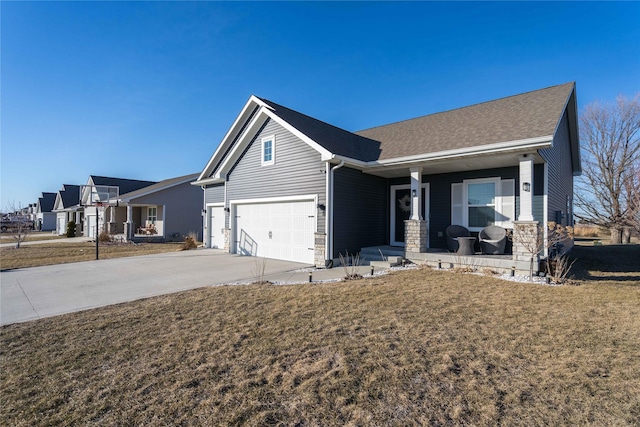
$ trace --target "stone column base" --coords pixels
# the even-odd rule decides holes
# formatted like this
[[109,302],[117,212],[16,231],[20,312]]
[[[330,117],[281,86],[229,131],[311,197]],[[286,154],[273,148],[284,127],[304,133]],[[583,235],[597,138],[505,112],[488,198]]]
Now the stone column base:
[[127,240],[131,240],[133,236],[134,233],[133,228],[133,223],[129,222],[125,222],[124,225],[124,233],[125,235]]
[[543,249],[543,241],[544,237],[538,221],[514,221],[513,240],[513,261],[524,261],[529,262],[533,258],[534,273],[538,272],[538,264],[539,256]]
[[405,253],[419,253],[426,252],[427,246],[427,237],[428,233],[427,222],[426,220],[405,220]]
[[228,253],[231,253],[231,229],[225,227],[224,232],[224,251]]
[[324,233],[314,233],[314,263],[317,268],[326,268],[325,246],[326,236]]

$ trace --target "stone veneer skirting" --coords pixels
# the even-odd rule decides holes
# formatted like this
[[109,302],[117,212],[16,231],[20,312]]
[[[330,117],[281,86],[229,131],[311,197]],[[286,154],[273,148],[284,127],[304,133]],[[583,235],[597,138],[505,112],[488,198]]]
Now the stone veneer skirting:
[[428,232],[426,220],[405,220],[405,252],[410,253],[416,253],[425,252],[427,248],[427,240]]
[[224,251],[228,253],[230,253],[231,249],[231,244],[230,239],[231,233],[231,229],[227,228],[225,228],[224,231]]
[[543,237],[542,232],[537,221],[514,221],[513,240],[513,261],[529,261],[533,256],[535,270],[537,270],[539,256],[543,248],[542,241]]
[[314,265],[318,268],[325,268],[326,266],[325,248],[326,236],[324,233],[319,233],[315,232],[314,235]]

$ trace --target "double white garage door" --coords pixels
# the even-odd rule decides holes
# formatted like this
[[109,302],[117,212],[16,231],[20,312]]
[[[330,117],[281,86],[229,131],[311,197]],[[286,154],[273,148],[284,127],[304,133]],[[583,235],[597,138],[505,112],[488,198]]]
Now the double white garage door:
[[239,254],[286,260],[310,264],[314,264],[314,233],[316,229],[316,200],[296,200],[279,202],[234,204],[231,213],[233,238],[235,242],[235,252]]

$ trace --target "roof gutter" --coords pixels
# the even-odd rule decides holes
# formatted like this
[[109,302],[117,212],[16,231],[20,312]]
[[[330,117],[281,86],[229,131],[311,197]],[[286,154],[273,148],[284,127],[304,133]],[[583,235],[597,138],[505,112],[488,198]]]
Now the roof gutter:
[[194,181],[189,184],[196,186],[203,186],[207,185],[223,183],[225,182],[225,178],[208,178],[206,179]]
[[467,148],[443,151],[433,153],[395,158],[373,162],[369,162],[368,166],[388,166],[399,165],[412,162],[425,161],[445,160],[467,156],[488,155],[493,154],[507,150],[527,150],[545,148],[551,146],[553,139],[553,135],[527,139],[526,140],[512,141]]

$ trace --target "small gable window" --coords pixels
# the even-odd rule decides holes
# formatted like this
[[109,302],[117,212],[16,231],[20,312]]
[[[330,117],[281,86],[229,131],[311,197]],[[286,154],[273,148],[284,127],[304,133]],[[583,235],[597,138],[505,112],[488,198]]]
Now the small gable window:
[[271,165],[275,163],[275,136],[268,137],[262,138],[261,151],[262,155],[261,160],[261,165],[263,166],[267,165]]

